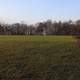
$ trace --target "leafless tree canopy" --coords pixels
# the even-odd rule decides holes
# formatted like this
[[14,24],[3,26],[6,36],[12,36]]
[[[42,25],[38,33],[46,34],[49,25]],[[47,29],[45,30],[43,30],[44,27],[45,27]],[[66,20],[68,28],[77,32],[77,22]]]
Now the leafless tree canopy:
[[74,22],[70,20],[65,22],[60,22],[62,21],[56,22],[57,21],[52,22],[51,20],[46,20],[48,21],[38,23],[34,25],[29,25],[21,23],[7,24],[0,24],[0,35],[79,35],[80,33],[80,20],[78,20]]

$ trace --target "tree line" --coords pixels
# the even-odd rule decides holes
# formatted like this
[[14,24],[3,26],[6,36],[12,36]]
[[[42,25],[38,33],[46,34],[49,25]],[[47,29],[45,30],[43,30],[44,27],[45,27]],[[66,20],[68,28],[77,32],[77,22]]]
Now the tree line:
[[34,25],[29,25],[22,23],[7,24],[1,24],[0,22],[0,35],[79,35],[80,33],[80,20],[78,20],[74,22],[71,20],[63,22],[59,21],[58,22],[56,21],[52,22],[51,20],[48,20],[44,22],[40,22]]

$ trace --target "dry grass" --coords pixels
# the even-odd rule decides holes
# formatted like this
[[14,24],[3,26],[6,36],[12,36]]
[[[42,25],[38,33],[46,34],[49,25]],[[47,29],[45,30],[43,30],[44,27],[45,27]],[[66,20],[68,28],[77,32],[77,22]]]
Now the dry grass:
[[0,36],[0,80],[80,80],[80,66],[80,50],[79,46],[78,48],[72,43],[76,40],[73,37],[69,36],[36,36]]

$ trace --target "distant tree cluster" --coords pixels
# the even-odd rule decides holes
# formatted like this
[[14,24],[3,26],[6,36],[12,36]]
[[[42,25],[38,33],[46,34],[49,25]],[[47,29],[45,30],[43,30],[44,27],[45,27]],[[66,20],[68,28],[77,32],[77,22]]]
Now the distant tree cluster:
[[78,20],[74,22],[70,20],[65,22],[58,21],[57,23],[56,21],[52,22],[51,20],[46,20],[48,21],[38,23],[34,25],[29,25],[22,23],[7,24],[0,24],[0,35],[79,35],[80,33],[80,20]]

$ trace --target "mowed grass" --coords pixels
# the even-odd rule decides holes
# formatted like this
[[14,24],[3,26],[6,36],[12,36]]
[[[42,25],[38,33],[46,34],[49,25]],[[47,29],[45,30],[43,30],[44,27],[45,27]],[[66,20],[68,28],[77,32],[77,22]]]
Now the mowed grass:
[[80,48],[75,45],[75,38],[71,36],[0,36],[0,80],[80,80]]

